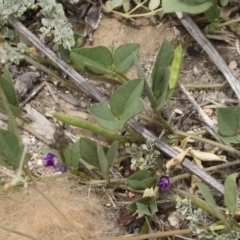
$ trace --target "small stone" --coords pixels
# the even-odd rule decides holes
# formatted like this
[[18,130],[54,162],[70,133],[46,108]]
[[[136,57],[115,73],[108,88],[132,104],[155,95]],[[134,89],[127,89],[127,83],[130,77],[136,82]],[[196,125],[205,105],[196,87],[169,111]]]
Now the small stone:
[[183,113],[183,111],[179,109],[175,109],[174,112],[180,115],[184,114]]
[[203,110],[206,114],[208,116],[212,116],[213,112],[213,110],[209,108],[203,108]]
[[29,145],[31,143],[31,139],[27,137],[23,137],[22,140],[24,144]]
[[58,44],[54,44],[52,48],[53,51],[56,52],[59,50]]
[[235,61],[231,61],[229,64],[229,68],[233,70],[237,68],[237,62]]
[[40,158],[38,161],[37,159],[37,165],[39,166],[43,166],[43,162]]
[[182,221],[182,220],[178,212],[175,211],[175,212],[170,213],[168,217],[168,221],[170,226],[178,229],[181,225]]

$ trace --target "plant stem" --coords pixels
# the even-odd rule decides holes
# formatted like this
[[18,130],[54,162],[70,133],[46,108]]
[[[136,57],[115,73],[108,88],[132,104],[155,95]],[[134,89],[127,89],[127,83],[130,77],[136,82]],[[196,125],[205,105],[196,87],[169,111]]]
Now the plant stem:
[[118,79],[120,82],[125,83],[130,81],[130,80],[125,74],[117,72],[114,71],[113,73],[113,77]]
[[225,84],[227,83],[222,83],[224,84],[184,84],[185,88],[193,88],[197,89],[208,88],[215,88],[213,89],[217,88],[221,88],[227,85]]
[[[108,182],[104,179],[105,180],[90,180],[88,183],[91,185],[97,186],[99,185],[103,185],[107,183]],[[116,184],[125,183],[127,179],[125,178],[122,178],[118,179],[109,179],[111,185],[112,184]]]
[[240,18],[238,18],[236,19],[230,20],[226,22],[222,23],[220,23],[218,24],[218,28],[221,27],[233,24],[233,23],[237,23],[240,22]]
[[114,141],[114,140],[118,141],[122,143],[126,143],[127,141],[125,138],[118,134],[114,132],[101,127],[101,126],[94,124],[93,124],[88,121],[81,119],[73,117],[69,117],[68,115],[61,113],[55,113],[54,112],[53,117],[60,121],[69,125],[75,126],[81,128],[91,131],[95,133],[103,136]]
[[135,7],[128,12],[129,15],[133,12],[135,11],[147,2],[147,0],[143,1],[142,3],[138,3]]
[[136,141],[137,142],[141,143],[145,141],[141,138],[143,137],[141,137],[133,130],[126,124],[125,123],[124,128],[127,129],[125,130],[131,134],[131,135]]
[[146,13],[139,14],[135,14],[129,15],[129,13],[123,13],[113,10],[112,13],[117,14],[127,19],[138,17],[147,17],[152,16],[157,13],[162,11],[162,8]]
[[9,104],[6,96],[4,92],[2,87],[0,85],[0,98],[2,99],[3,105],[5,109],[6,113],[8,117],[8,120],[12,127],[15,135],[17,138],[20,146],[22,143],[22,138],[21,138],[17,127],[16,120],[13,115]]
[[48,68],[40,63],[36,61],[30,57],[26,55],[24,55],[24,59],[29,63],[35,66],[39,69],[46,73],[50,76],[52,77],[53,81],[55,80],[60,81],[61,85],[62,86],[79,91],[79,92],[83,92],[78,86],[71,82],[66,79],[65,79],[61,77],[49,68]]
[[240,156],[240,151],[230,146],[225,145],[221,143],[217,142],[207,139],[191,134],[183,132],[183,131],[178,130],[174,130],[173,134],[182,135],[180,136],[190,137],[195,140],[210,144],[217,147],[221,149],[235,154],[239,156]]
[[[184,230],[179,230],[167,231],[163,232],[161,231],[153,233],[139,235],[137,236],[124,237],[120,237],[108,239],[105,240],[141,240],[153,238],[160,238],[173,236],[178,235],[188,235],[192,234],[192,231],[189,229],[182,229]],[[219,226],[214,226],[214,230],[217,231],[221,230],[226,229],[226,226],[224,225],[217,225]],[[205,228],[203,229],[210,230],[208,226],[202,228]]]
[[158,118],[158,119],[163,126],[170,134],[173,133],[173,130],[168,122],[164,119],[159,111],[155,109],[155,113]]

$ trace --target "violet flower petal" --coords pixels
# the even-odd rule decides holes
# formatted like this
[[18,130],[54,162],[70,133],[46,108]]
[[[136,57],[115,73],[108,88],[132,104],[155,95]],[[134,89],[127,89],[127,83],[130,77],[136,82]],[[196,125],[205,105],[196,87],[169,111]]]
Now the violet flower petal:
[[158,182],[158,186],[163,190],[167,190],[169,189],[171,185],[171,181],[169,176],[167,175],[163,175],[165,174],[161,175]]
[[43,160],[45,161],[45,167],[52,166],[54,166],[54,157],[56,157],[56,155],[50,152],[48,153],[47,154]]
[[63,173],[67,171],[67,165],[63,164],[60,168],[59,170]]

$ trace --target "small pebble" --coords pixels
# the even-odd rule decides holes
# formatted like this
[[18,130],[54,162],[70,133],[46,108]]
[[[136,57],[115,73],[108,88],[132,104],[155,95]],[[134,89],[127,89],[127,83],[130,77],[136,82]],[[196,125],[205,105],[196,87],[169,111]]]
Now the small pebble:
[[183,111],[179,109],[175,109],[174,112],[180,115],[184,114],[183,113]]
[[24,144],[29,145],[31,143],[31,139],[27,137],[23,137],[22,140]]
[[37,159],[37,165],[39,166],[43,166],[43,162],[40,158],[38,161]]
[[231,61],[229,64],[229,68],[233,70],[237,68],[237,62],[235,61]]

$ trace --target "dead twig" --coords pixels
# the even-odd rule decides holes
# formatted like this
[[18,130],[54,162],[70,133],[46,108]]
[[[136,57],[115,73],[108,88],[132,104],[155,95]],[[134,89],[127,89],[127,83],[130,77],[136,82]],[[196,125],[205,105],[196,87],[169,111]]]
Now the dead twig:
[[184,94],[185,94],[188,99],[195,108],[199,114],[205,122],[215,133],[216,131],[217,130],[215,125],[213,121],[213,120],[210,119],[202,109],[200,106],[195,100],[190,93],[181,82],[178,82],[179,86]]
[[56,98],[55,94],[52,89],[48,82],[45,81],[44,83],[47,88],[49,93],[51,94],[52,98],[56,104],[60,104],[58,102],[57,96]]
[[38,86],[34,88],[32,92],[19,104],[20,108],[21,108],[33,98],[43,89],[45,85],[44,82],[38,85]]

